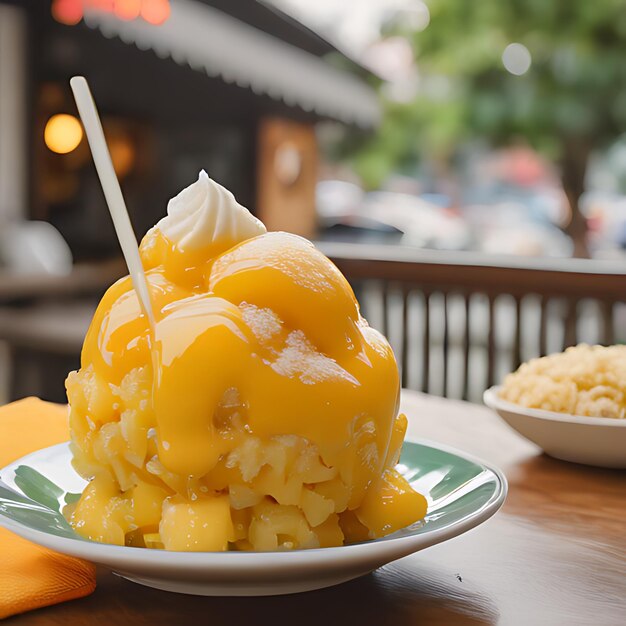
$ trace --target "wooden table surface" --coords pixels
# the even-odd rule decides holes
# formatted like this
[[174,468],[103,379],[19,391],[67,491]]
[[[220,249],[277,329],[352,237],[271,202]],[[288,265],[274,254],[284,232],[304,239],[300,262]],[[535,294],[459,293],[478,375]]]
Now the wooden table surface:
[[125,581],[105,571],[99,571],[97,592],[87,598],[7,619],[6,626],[37,625],[118,625],[201,624],[237,626],[241,624],[293,624],[297,626],[344,623],[356,626],[391,624],[494,624],[615,626],[626,623],[626,472],[585,467],[547,458],[533,445],[519,437],[484,407],[405,392],[403,403],[410,420],[411,435],[449,444],[502,467],[509,481],[509,496],[502,510],[489,521],[469,533],[389,565],[368,576],[331,589],[288,596],[257,598],[216,598],[189,596],[157,591]]

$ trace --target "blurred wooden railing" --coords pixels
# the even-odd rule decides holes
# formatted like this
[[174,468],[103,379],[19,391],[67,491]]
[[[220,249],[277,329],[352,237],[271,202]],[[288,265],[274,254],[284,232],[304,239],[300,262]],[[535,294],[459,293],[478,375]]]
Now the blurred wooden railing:
[[122,258],[99,262],[77,264],[67,276],[53,276],[46,274],[17,274],[5,269],[0,269],[0,403],[28,395],[37,395],[49,400],[61,402],[65,401],[64,380],[69,370],[78,367],[80,352],[84,336],[98,301],[109,285],[125,274],[127,270]]
[[610,344],[622,338],[622,303],[626,302],[626,263],[577,259],[538,259],[486,256],[478,253],[431,251],[392,246],[322,242],[317,246],[331,258],[352,284],[370,323],[389,337],[398,358],[404,386],[449,397],[479,400],[483,390],[524,361],[581,342]]

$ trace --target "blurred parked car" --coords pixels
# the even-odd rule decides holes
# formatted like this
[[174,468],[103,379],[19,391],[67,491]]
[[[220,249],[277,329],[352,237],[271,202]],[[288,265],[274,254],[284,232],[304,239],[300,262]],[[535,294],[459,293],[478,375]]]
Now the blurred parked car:
[[528,256],[568,257],[572,255],[573,246],[570,238],[544,215],[530,211],[528,205],[518,202],[509,202],[489,205],[479,205],[464,207],[463,214],[475,235],[475,249],[491,254],[510,254]]
[[382,191],[365,193],[355,184],[339,181],[322,181],[317,186],[317,202],[322,238],[339,239],[349,241],[373,241],[428,248],[456,250],[469,248],[472,238],[468,226],[457,213],[411,194]]
[[356,184],[335,180],[320,182],[317,187],[318,213],[322,239],[367,243],[371,242],[406,245],[414,247],[447,250],[479,250],[487,253],[532,256],[568,257],[572,254],[572,240],[552,221],[552,212],[544,210],[544,203],[523,201],[483,203],[465,207],[459,212],[416,195],[385,191],[365,192]]

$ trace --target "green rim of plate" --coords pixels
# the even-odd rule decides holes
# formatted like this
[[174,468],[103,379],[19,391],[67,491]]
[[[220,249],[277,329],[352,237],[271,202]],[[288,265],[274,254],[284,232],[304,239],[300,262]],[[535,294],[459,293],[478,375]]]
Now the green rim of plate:
[[[382,541],[436,531],[461,522],[475,515],[500,497],[505,487],[503,478],[482,463],[441,448],[436,443],[414,442],[406,441],[397,468],[409,481],[414,488],[428,498],[428,512],[425,519],[377,541]],[[85,483],[72,468],[69,445],[65,443],[35,452],[0,470],[0,522],[5,521],[9,527],[15,524],[55,536],[86,541],[74,532],[63,516],[63,507],[77,499]]]

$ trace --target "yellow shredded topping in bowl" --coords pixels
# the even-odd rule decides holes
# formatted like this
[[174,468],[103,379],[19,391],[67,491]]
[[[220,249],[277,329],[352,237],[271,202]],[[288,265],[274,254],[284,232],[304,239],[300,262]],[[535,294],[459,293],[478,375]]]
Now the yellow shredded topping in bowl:
[[517,371],[508,375],[505,379],[500,392],[501,399],[526,407],[582,416],[615,418],[622,419],[626,417],[626,346],[618,345],[609,347],[581,344],[570,348],[562,352],[531,360],[521,365]]

